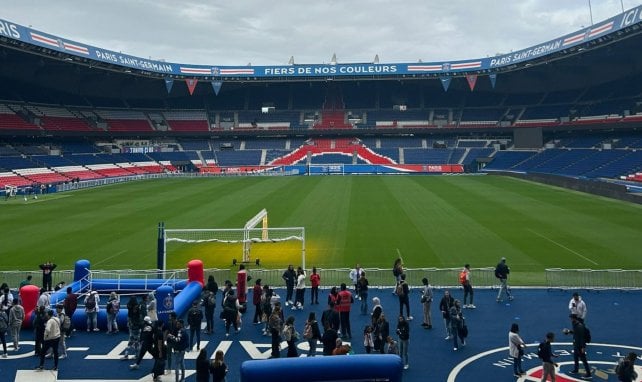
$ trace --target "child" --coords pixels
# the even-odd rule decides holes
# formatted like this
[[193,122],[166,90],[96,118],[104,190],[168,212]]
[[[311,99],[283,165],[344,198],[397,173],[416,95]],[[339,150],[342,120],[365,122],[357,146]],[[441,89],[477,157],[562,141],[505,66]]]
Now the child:
[[367,325],[364,330],[364,346],[367,354],[370,354],[374,346],[374,342],[373,331],[372,326],[368,325]]
[[398,342],[394,340],[392,336],[388,336],[386,340],[387,344],[387,353],[390,354],[394,354],[399,355],[399,351],[397,343]]

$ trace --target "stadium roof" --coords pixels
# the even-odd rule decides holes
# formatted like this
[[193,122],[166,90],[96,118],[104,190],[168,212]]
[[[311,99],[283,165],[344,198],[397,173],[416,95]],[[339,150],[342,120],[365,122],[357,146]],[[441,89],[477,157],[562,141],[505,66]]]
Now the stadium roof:
[[641,4],[639,0],[609,0],[593,1],[591,10],[586,0],[544,0],[532,1],[486,0],[471,2],[434,2],[418,0],[291,2],[264,2],[256,0],[237,2],[207,2],[190,0],[181,2],[116,0],[107,2],[91,2],[72,0],[51,2],[11,0],[3,3],[1,18],[48,33],[85,44],[148,59],[204,65],[286,65],[292,55],[297,64],[316,64],[329,63],[334,52],[341,63],[372,62],[377,54],[382,62],[453,61],[492,56],[499,52],[509,53],[591,26]]

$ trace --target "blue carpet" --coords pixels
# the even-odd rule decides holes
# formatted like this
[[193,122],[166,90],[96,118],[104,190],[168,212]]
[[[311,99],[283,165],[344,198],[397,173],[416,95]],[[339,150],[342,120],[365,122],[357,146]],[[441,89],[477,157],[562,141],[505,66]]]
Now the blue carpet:
[[[536,354],[537,344],[549,330],[557,334],[553,350],[559,355],[560,373],[557,381],[573,381],[578,380],[563,375],[572,368],[571,338],[562,334],[562,329],[570,327],[567,306],[572,292],[523,289],[512,289],[516,299],[509,303],[495,303],[496,292],[489,290],[477,290],[475,296],[476,309],[465,310],[466,319],[470,332],[466,346],[454,352],[452,341],[444,341],[445,331],[437,303],[444,290],[435,290],[436,301],[433,305],[433,330],[421,328],[421,309],[418,292],[413,292],[410,310],[415,319],[411,322],[410,343],[410,368],[404,372],[404,381],[513,381],[512,363],[507,350],[507,335],[512,322],[519,323],[521,337],[529,344],[523,364],[529,375],[522,377],[520,381],[535,381],[541,370]],[[642,355],[642,324],[639,319],[642,307],[642,291],[580,291],[588,307],[587,326],[591,329],[593,341],[589,347],[588,358],[595,375],[593,381],[617,381],[612,369],[619,358],[632,350]],[[149,376],[153,361],[149,359],[143,361],[139,370],[129,371],[129,362],[117,360],[127,342],[126,332],[114,335],[79,332],[67,341],[69,358],[60,361],[58,381],[97,380],[152,380]],[[223,323],[217,319],[214,336],[203,335],[201,339],[211,355],[218,348],[226,351],[226,362],[230,368],[228,382],[239,380],[239,366],[244,360],[267,358],[270,352],[270,339],[261,335],[260,327],[252,324],[253,307],[244,315],[242,331],[225,338]],[[54,372],[35,373],[32,369],[39,363],[33,355],[32,331],[23,331],[21,349],[17,352],[10,350],[8,359],[0,358],[0,381],[43,381],[54,380]],[[362,338],[363,327],[369,322],[369,316],[359,315],[359,300],[353,307],[351,317],[353,337],[353,348],[356,353],[365,353]],[[379,296],[393,333],[399,308],[397,298],[388,290],[370,290],[370,297]],[[294,315],[299,332],[303,332],[303,323],[312,309],[319,319],[324,305],[307,305],[303,311],[286,310],[285,315]],[[186,367],[193,370],[197,352],[193,351],[186,356]],[[462,298],[462,290],[454,290],[455,298]],[[54,361],[46,359],[45,368],[51,368]],[[327,291],[322,291],[320,301],[326,301]],[[174,375],[162,378],[167,381],[174,381]],[[301,349],[308,345],[301,342]]]

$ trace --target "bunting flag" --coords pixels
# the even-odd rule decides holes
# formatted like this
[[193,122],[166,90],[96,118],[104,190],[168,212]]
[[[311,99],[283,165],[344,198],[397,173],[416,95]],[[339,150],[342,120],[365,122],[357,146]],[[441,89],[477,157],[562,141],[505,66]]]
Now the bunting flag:
[[172,90],[174,80],[172,79],[166,78],[165,81],[165,83],[168,94],[171,93],[171,88]]
[[497,74],[493,73],[494,74],[490,74],[489,76],[491,83],[492,88],[494,89],[495,87],[496,82]]
[[211,83],[214,91],[216,96],[217,95],[218,95],[222,86],[222,81],[212,81]]
[[477,78],[479,76],[475,75],[466,75],[466,79],[470,88],[471,92],[473,91],[476,84]]
[[445,92],[446,90],[446,93],[448,89],[451,81],[451,78],[449,77],[440,77],[441,82],[444,89]]
[[198,82],[196,79],[186,79],[186,82],[189,92],[190,95],[193,95],[193,93]]

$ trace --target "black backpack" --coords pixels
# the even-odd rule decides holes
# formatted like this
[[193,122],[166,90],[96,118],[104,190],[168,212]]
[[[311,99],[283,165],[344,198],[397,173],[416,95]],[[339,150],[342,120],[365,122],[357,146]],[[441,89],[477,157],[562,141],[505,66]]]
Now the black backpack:
[[584,326],[585,332],[585,343],[591,343],[592,341],[591,333],[588,327]]
[[545,342],[541,342],[538,346],[537,355],[540,359],[543,359],[543,351],[545,344]]

